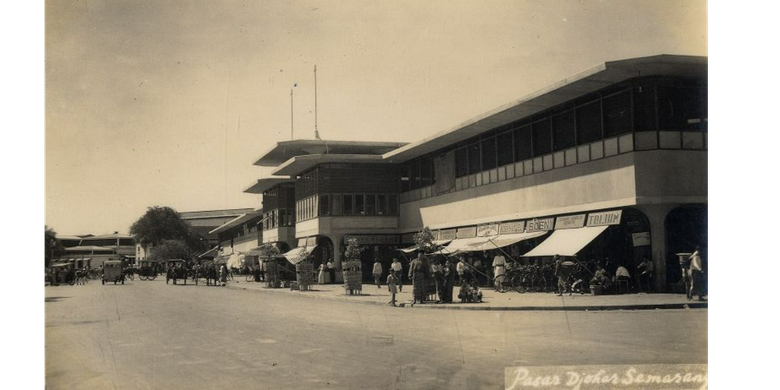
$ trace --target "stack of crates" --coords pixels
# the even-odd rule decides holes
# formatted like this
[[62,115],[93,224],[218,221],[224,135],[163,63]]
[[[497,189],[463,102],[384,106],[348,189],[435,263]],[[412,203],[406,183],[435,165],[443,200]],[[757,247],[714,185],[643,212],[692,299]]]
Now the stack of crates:
[[278,265],[272,261],[268,261],[263,263],[265,282],[265,287],[270,288],[275,288],[279,287],[279,281],[278,272],[279,274]]
[[362,289],[362,271],[361,260],[355,261],[346,261],[342,262],[342,265],[345,293],[352,295],[361,293]]
[[309,290],[310,286],[314,284],[313,264],[309,262],[302,262],[295,265],[296,269],[297,283],[299,289],[303,291],[304,290]]

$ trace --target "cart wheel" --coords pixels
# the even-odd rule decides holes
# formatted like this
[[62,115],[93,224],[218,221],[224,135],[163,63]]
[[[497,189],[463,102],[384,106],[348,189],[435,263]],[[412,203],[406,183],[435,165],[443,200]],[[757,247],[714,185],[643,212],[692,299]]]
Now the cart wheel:
[[154,275],[149,277],[148,276],[147,280],[151,281],[155,279],[156,277],[156,275]]

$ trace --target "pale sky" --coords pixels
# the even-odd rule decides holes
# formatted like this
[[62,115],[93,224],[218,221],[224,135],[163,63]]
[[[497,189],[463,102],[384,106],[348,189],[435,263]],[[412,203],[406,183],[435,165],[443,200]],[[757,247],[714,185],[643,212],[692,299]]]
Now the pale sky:
[[290,139],[290,89],[295,85],[294,138],[314,138],[314,64],[318,71],[318,127],[323,140],[413,141],[452,127],[468,119],[605,61],[660,54],[707,55],[707,13],[705,1],[368,1],[258,1],[58,0],[46,2],[46,223],[60,234],[124,232],[151,205],[169,206],[184,211],[261,206],[259,196],[241,192],[269,171],[251,163],[276,142]]

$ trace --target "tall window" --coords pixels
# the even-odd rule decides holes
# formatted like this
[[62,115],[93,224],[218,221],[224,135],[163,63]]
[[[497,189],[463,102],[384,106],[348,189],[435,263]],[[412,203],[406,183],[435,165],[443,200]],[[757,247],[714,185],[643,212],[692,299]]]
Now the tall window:
[[365,195],[365,214],[368,215],[375,215],[376,213],[376,196],[372,194],[368,195]]
[[511,163],[514,161],[513,156],[513,133],[510,131],[501,134],[497,137],[498,157],[498,165],[503,166]]
[[353,195],[349,194],[344,194],[343,197],[343,211],[344,215],[353,215],[354,211],[353,204]]
[[602,139],[601,105],[600,101],[596,100],[597,101],[580,106],[576,108],[577,144],[586,144]]
[[382,194],[378,195],[377,196],[377,215],[386,215],[387,213],[387,199],[386,201],[387,196]]
[[479,141],[468,146],[469,173],[472,174],[481,172],[481,150]]
[[330,202],[329,204],[330,197],[327,195],[321,195],[319,196],[320,204],[319,211],[319,215],[325,216],[330,215],[331,212],[330,207]]
[[603,99],[603,119],[605,136],[608,137],[630,132],[632,131],[631,106],[631,94],[629,89],[609,96]]
[[468,175],[469,170],[468,159],[468,148],[464,147],[463,148],[457,149],[455,153],[456,167],[456,176],[460,177]]
[[486,170],[495,168],[497,163],[497,156],[496,137],[491,137],[482,140],[481,144],[482,150],[482,170]]
[[533,157],[533,147],[531,126],[527,125],[519,128],[514,131],[515,157],[515,161],[521,161],[529,159]]
[[552,116],[554,150],[558,151],[573,147],[576,145],[574,115],[574,110],[568,110],[564,112],[556,115]]
[[549,117],[532,124],[533,142],[533,148],[534,156],[540,156],[548,154],[552,152],[552,141],[550,123]]
[[358,215],[365,215],[366,211],[365,206],[365,200],[363,195],[356,195],[354,196],[355,200],[355,214]]

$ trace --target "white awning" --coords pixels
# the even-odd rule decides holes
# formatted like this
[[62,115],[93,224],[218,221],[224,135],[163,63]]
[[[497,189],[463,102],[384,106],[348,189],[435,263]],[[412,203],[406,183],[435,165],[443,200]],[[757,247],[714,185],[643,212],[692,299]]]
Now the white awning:
[[397,250],[407,254],[415,251],[419,249],[418,248],[416,245],[411,247],[405,248],[401,248],[397,249]]
[[[306,259],[313,251],[316,247],[316,245],[308,247],[297,247],[283,254],[284,257],[291,263],[295,265]],[[302,256],[302,250],[305,250],[305,256]]]
[[447,255],[457,253],[479,251],[476,248],[487,243],[490,237],[475,237],[473,238],[455,239],[447,246],[436,252],[436,254],[442,254]]
[[542,236],[546,234],[546,231],[539,231],[541,232],[520,233],[489,237],[489,241],[476,248],[476,250],[481,251],[493,250],[498,248],[502,248],[522,241]]
[[433,244],[437,246],[441,246],[446,245],[452,241],[452,239],[443,239],[441,240],[436,240],[432,241]]
[[552,256],[556,255],[565,256],[574,256],[583,248],[587,245],[605,230],[609,227],[607,226],[597,226],[593,227],[586,227],[574,229],[569,229],[555,230],[552,235],[539,245],[524,255],[524,257],[543,256]]

